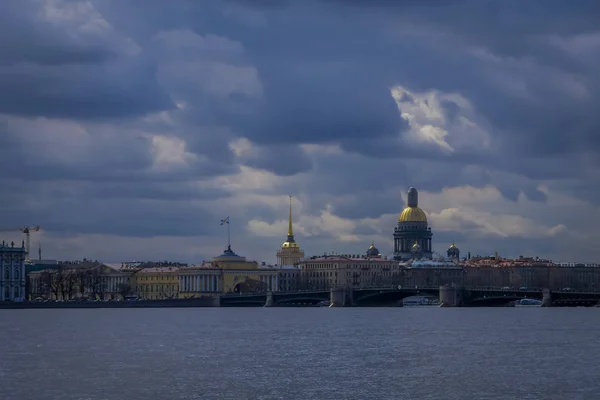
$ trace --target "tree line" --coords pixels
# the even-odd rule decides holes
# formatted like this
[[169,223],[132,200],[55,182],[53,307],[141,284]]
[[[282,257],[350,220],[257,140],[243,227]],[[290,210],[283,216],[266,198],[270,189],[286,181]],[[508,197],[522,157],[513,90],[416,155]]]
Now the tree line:
[[[35,279],[30,279],[30,286],[29,291],[31,298],[44,297],[51,298],[56,300],[93,299],[106,300],[108,292],[107,275],[103,270],[102,266],[87,268],[83,267],[75,268],[71,266],[61,265],[58,268],[45,270],[38,273]],[[131,290],[130,286],[126,284],[119,284],[117,287],[118,294],[123,298],[130,294]]]

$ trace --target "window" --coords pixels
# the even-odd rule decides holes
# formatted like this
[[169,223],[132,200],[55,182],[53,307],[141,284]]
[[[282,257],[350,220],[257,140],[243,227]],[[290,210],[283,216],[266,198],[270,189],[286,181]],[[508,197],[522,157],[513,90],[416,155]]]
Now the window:
[[4,279],[7,280],[9,279],[9,267],[6,267],[4,273]]
[[6,286],[5,288],[4,295],[4,299],[7,300],[10,298],[10,290],[9,286]]
[[19,269],[17,268],[15,268],[13,278],[15,280],[19,280],[20,278],[19,273]]
[[14,289],[14,298],[19,298],[20,296],[20,288],[17,286],[15,286]]

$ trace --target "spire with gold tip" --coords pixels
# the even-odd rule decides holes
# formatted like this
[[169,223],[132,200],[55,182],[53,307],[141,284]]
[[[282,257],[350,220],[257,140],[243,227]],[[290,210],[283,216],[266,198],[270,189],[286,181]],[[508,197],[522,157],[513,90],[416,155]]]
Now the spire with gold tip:
[[289,206],[289,218],[288,225],[287,240],[283,243],[282,248],[289,248],[298,247],[298,245],[295,241],[293,232],[292,213],[292,196],[289,196],[290,205]]

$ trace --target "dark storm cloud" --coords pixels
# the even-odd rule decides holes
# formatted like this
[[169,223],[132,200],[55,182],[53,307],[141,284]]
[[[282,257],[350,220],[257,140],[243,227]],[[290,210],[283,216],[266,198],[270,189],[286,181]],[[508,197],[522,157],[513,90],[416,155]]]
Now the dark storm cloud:
[[405,205],[399,193],[387,191],[362,193],[350,198],[345,199],[334,206],[334,210],[335,214],[343,218],[355,219],[360,218],[377,218],[383,214],[400,214]]
[[117,56],[116,49],[111,49],[110,44],[96,38],[83,43],[59,27],[40,17],[44,10],[42,2],[25,0],[3,2],[0,20],[0,65],[12,65],[25,62],[41,65],[57,66],[67,64],[100,64]]
[[278,176],[289,176],[304,172],[309,172],[312,168],[312,164],[310,159],[306,155],[300,146],[292,146],[273,145],[261,147],[258,152],[250,157],[243,157],[239,160],[244,164],[251,167],[275,172]]
[[[35,221],[35,225],[40,225],[47,232],[66,232],[72,234],[107,234],[137,237],[168,236],[192,236],[204,234],[213,230],[212,225],[217,225],[217,219],[207,212],[188,202],[149,200],[129,200],[125,202],[120,199],[96,197],[87,197],[83,203],[82,198],[75,196],[67,198],[63,197],[59,198],[51,197],[46,198],[44,206],[40,207],[28,206],[27,221]],[[22,214],[8,214],[3,220],[3,226],[21,226],[24,222]],[[213,224],[207,223],[214,220]]]
[[[284,63],[264,68],[266,101],[249,120],[241,119],[239,127],[252,139],[258,143],[288,142],[297,143],[311,143],[334,142],[366,137],[375,140],[383,137],[397,135],[403,126],[393,99],[389,95],[389,86],[374,82],[368,83],[368,75],[363,72],[341,66],[341,70],[335,66],[319,65],[303,70],[302,66],[291,66]],[[322,82],[318,86],[313,83]]]
[[82,118],[127,117],[146,114],[150,112],[169,109],[173,107],[171,102],[153,81],[154,72],[152,68],[133,61],[133,63],[114,63],[110,65],[95,65],[41,66],[33,64],[24,64],[0,67],[0,112],[26,116],[45,116],[61,118]]
[[53,9],[54,4],[60,7],[62,3],[48,4],[35,1],[5,2],[0,18],[0,113],[31,116],[44,116],[66,118],[127,117],[171,108],[172,104],[164,92],[159,89],[154,78],[154,69],[138,52],[137,45],[118,35],[82,3],[76,10]]

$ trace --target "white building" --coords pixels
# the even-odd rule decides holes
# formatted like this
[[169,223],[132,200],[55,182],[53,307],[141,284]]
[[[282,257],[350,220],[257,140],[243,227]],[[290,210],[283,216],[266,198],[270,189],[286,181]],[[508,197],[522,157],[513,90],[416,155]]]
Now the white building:
[[300,269],[298,265],[283,265],[279,267],[279,278],[278,280],[279,286],[278,290],[282,292],[287,292],[296,291],[300,289]]
[[24,301],[26,294],[25,282],[26,280],[25,267],[26,251],[23,242],[20,247],[15,247],[14,242],[9,245],[4,242],[0,246],[0,301],[12,301],[19,302]]

